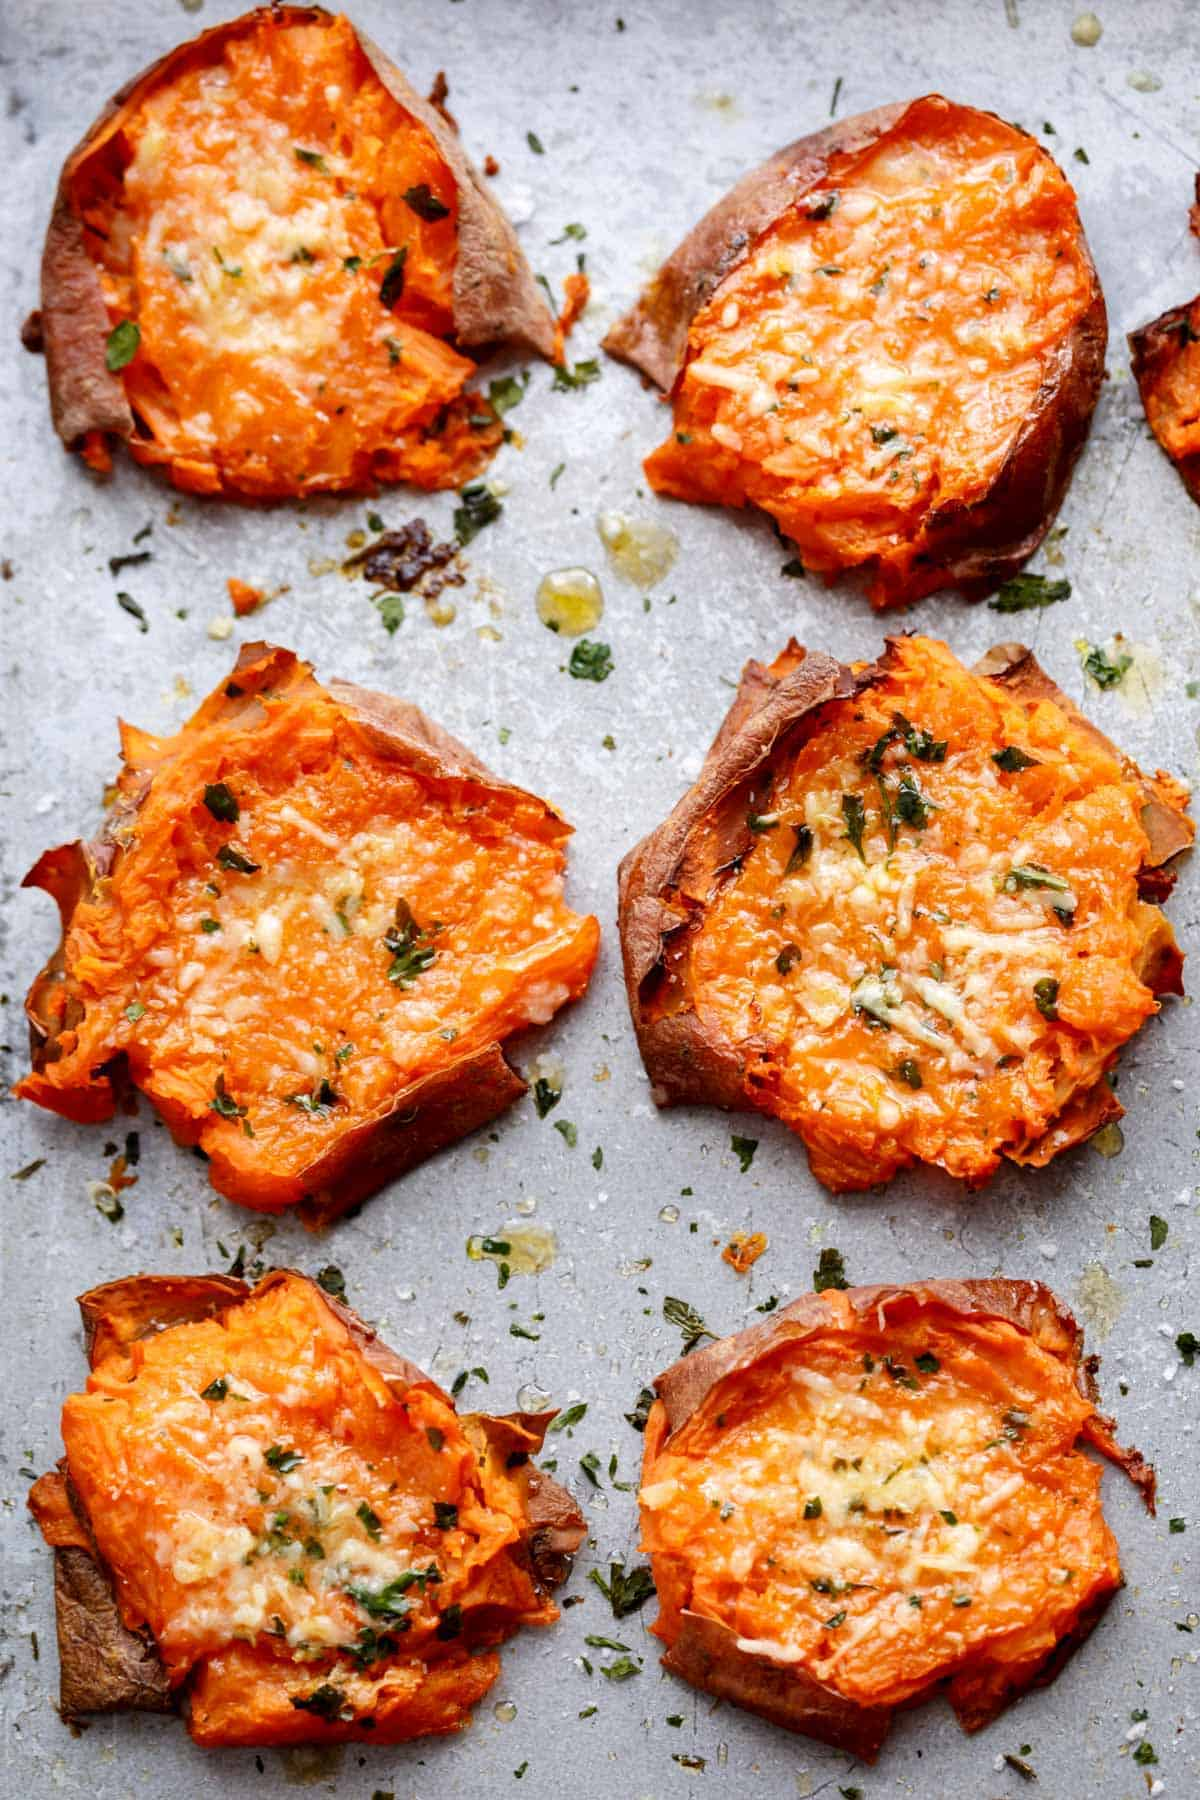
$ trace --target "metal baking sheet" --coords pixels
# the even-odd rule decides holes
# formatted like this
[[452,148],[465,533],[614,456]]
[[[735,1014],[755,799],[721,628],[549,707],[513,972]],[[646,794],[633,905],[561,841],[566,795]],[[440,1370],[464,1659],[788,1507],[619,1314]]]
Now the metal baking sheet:
[[[543,1122],[529,1103],[392,1187],[322,1239],[226,1205],[143,1106],[140,1177],[115,1225],[92,1205],[108,1133],[4,1103],[3,1494],[3,1791],[124,1800],[316,1791],[354,1797],[743,1795],[1016,1796],[1027,1788],[1002,1755],[1020,1752],[1057,1800],[1136,1800],[1158,1779],[1176,1800],[1200,1793],[1197,1709],[1200,1370],[1181,1367],[1172,1338],[1200,1324],[1196,1286],[1200,1047],[1190,1006],[1170,1002],[1122,1060],[1126,1148],[1112,1161],[1085,1147],[1043,1174],[1008,1172],[974,1198],[931,1174],[837,1201],[811,1180],[799,1144],[767,1120],[653,1110],[626,1019],[614,927],[614,873],[621,854],[672,805],[695,769],[746,656],[771,654],[790,633],[846,657],[874,653],[883,627],[854,594],[780,577],[781,549],[764,521],[654,502],[638,465],[664,425],[661,403],[615,363],[582,392],[558,393],[538,366],[492,473],[508,484],[503,519],[476,540],[454,621],[439,628],[414,603],[395,637],[337,565],[367,508],[357,500],[255,509],[188,500],[127,463],[102,487],[51,436],[42,363],[16,346],[60,161],[110,92],[174,41],[239,10],[225,0],[3,0],[0,252],[3,698],[4,1043],[14,1080],[26,1063],[19,999],[57,934],[48,901],[17,886],[40,849],[95,825],[116,760],[115,716],[169,732],[228,668],[239,642],[264,633],[336,673],[417,699],[506,775],[548,793],[576,825],[569,894],[601,915],[605,948],[587,1000],[517,1052],[523,1067],[545,1050],[566,1070],[562,1105]],[[126,1271],[224,1269],[243,1245],[248,1259],[343,1268],[349,1300],[400,1349],[445,1379],[482,1366],[466,1397],[504,1409],[529,1384],[589,1410],[557,1455],[592,1529],[560,1624],[507,1646],[502,1679],[463,1736],[399,1749],[202,1754],[177,1722],[118,1716],[72,1734],[58,1719],[49,1558],[24,1511],[29,1478],[58,1455],[58,1405],[82,1374],[74,1294]],[[648,1608],[615,1628],[645,1667],[622,1684],[580,1667],[585,1634],[615,1631],[588,1568],[636,1555],[634,1480],[642,1442],[622,1416],[680,1346],[662,1297],[686,1297],[718,1331],[742,1326],[766,1297],[801,1292],[823,1245],[840,1247],[852,1280],[1003,1273],[1050,1280],[1086,1319],[1121,1432],[1157,1462],[1163,1500],[1155,1523],[1118,1475],[1104,1477],[1128,1584],[1065,1674],[970,1741],[937,1701],[901,1718],[875,1770],[701,1697],[659,1673]],[[1122,334],[1200,287],[1200,256],[1186,229],[1200,125],[1200,12],[1185,0],[1100,5],[1100,43],[1076,45],[1071,0],[859,0],[851,7],[806,0],[505,0],[356,1],[355,16],[423,87],[443,68],[469,150],[499,158],[498,186],[535,267],[557,285],[585,250],[595,298],[572,344],[580,358],[685,228],[739,173],[791,137],[845,113],[937,88],[1043,133],[1074,181],[1110,308],[1109,382],[1060,521],[1071,602],[1013,620],[939,596],[911,616],[971,660],[1015,622],[1056,679],[1142,761],[1196,776],[1200,515],[1144,427]],[[575,563],[601,576],[615,672],[603,685],[572,680],[533,607],[540,575]],[[595,528],[603,508],[666,520],[680,538],[676,567],[648,596],[611,572]],[[466,1259],[466,1237],[523,1216],[554,1229],[554,1267],[498,1292],[494,1267]],[[1136,644],[1136,668],[1116,692],[1086,691],[1076,644],[1118,631]],[[226,576],[288,591],[222,640]],[[446,532],[453,498],[392,491],[377,504],[389,524],[420,514]],[[718,1259],[730,1230],[765,1231],[770,1250],[744,1279]],[[1197,866],[1192,863],[1171,907],[1184,946],[1197,945]],[[107,565],[149,524],[153,560],[113,578]],[[1158,1762],[1135,1764],[1131,1735],[1141,1714]],[[745,1174],[729,1143],[739,1130],[760,1140]],[[1167,1244],[1150,1258],[1150,1213],[1169,1222]],[[146,612],[146,633],[114,598],[123,586]],[[594,1489],[578,1466],[594,1450],[602,1472]],[[536,1341],[509,1334],[541,1313]]]

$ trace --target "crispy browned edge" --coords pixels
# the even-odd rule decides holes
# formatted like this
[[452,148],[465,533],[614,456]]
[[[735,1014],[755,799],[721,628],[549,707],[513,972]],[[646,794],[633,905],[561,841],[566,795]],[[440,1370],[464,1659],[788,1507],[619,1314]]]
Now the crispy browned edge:
[[[685,1612],[683,1631],[663,1657],[663,1666],[710,1693],[764,1716],[774,1723],[874,1761],[888,1731],[894,1708],[859,1706],[808,1674],[738,1650],[736,1633],[709,1617]],[[1099,1359],[1083,1355],[1083,1332],[1065,1305],[1042,1283],[997,1279],[960,1281],[926,1280],[900,1286],[881,1285],[850,1288],[837,1297],[850,1305],[857,1321],[900,1300],[936,1305],[957,1315],[996,1317],[1027,1333],[1070,1366],[1079,1392],[1094,1408],[1097,1398],[1095,1374]],[[696,1412],[719,1382],[745,1371],[789,1341],[799,1341],[832,1325],[830,1307],[823,1295],[805,1294],[769,1319],[684,1357],[654,1381],[667,1432],[654,1446],[657,1452]],[[1010,1688],[987,1710],[958,1706],[952,1686],[948,1694],[965,1730],[979,1730],[1023,1690],[1050,1681],[1101,1614],[1110,1595],[1102,1595],[1033,1676]],[[1154,1512],[1155,1474],[1138,1451],[1117,1445],[1112,1421],[1095,1411],[1083,1438],[1121,1468],[1139,1488],[1149,1511]]]
[[[1132,371],[1149,422],[1149,401],[1158,384],[1189,340],[1188,333],[1194,333],[1200,323],[1200,294],[1188,302],[1171,308],[1150,322],[1127,335]],[[1164,452],[1174,464],[1192,499],[1200,504],[1200,454],[1175,458],[1154,434]],[[1193,215],[1200,213],[1200,199],[1192,209]]]
[[[934,511],[929,520],[930,550],[914,563],[911,573],[890,587],[883,604],[901,605],[939,587],[954,585],[978,599],[1017,571],[1037,549],[1057,513],[1088,432],[1103,378],[1108,313],[1081,222],[1078,242],[1093,279],[1093,300],[1061,345],[1003,465],[986,496],[971,505],[951,504]],[[794,142],[745,176],[698,223],[682,241],[632,307],[609,331],[602,344],[609,354],[632,365],[664,391],[671,391],[683,369],[691,320],[728,274],[749,254],[756,239],[798,198],[823,183],[834,157],[859,154],[893,129],[913,106],[934,102],[964,112],[980,112],[933,94],[855,115]]]
[[[405,1089],[378,1117],[364,1121],[304,1171],[305,1197],[296,1209],[303,1222],[313,1229],[326,1225],[400,1175],[490,1121],[527,1091],[527,1085],[493,1042]],[[96,840],[64,845],[46,852],[24,878],[23,885],[44,888],[59,905],[62,937],[57,950],[34,980],[26,1002],[34,1070],[56,1059],[56,1044],[47,999],[62,974],[65,941],[75,909],[109,873],[150,784],[146,782],[137,796],[118,798]],[[334,678],[324,688],[365,734],[374,752],[425,778],[468,781],[493,793],[535,798],[493,774],[471,751],[411,704]],[[303,666],[293,652],[260,641],[244,645],[228,680],[266,663],[263,687]],[[547,802],[539,802],[552,819],[561,817]]]
[[641,1053],[659,1106],[703,1101],[733,1109],[747,1105],[744,1083],[745,1057],[731,1042],[714,1037],[689,1010],[657,1019],[649,1016],[642,997],[658,977],[669,942],[691,916],[669,897],[682,889],[703,906],[709,901],[719,872],[744,854],[752,841],[741,796],[773,756],[814,724],[823,705],[849,697],[874,678],[872,669],[857,673],[822,652],[800,652],[803,660],[782,679],[753,659],[745,665],[736,695],[694,783],[666,820],[623,857],[618,874],[618,917],[628,1001]]
[[[882,678],[883,662],[852,670],[820,652],[806,652],[791,639],[787,648],[804,659],[781,679],[756,660],[746,663],[736,696],[695,782],[666,819],[623,858],[618,876],[618,920],[628,1003],[655,1102],[660,1106],[701,1102],[737,1111],[752,1106],[745,1084],[746,1064],[757,1048],[752,1041],[740,1048],[717,1035],[689,1009],[656,1018],[646,1003],[660,977],[672,938],[695,916],[671,900],[681,890],[702,909],[711,901],[719,876],[753,841],[747,823],[746,791],[772,755],[801,740],[827,702],[848,697]],[[995,681],[1019,701],[1052,700],[1082,729],[1116,755],[1143,793],[1142,820],[1150,848],[1139,875],[1139,894],[1150,903],[1165,900],[1177,878],[1168,863],[1193,842],[1194,825],[1177,803],[1170,804],[1171,777],[1148,777],[1081,713],[1042,670],[1027,647],[1013,643],[996,646],[973,671]],[[1106,1081],[1073,1099],[1043,1137],[1024,1149],[1021,1160],[1043,1161],[1081,1141],[1121,1110]],[[1161,914],[1140,974],[1156,994],[1182,993],[1182,958],[1168,920]]]
[[[282,6],[258,9],[214,27],[175,47],[126,84],[106,107],[68,157],[60,177],[44,246],[41,280],[41,332],[46,356],[51,409],[55,430],[68,448],[77,448],[91,431],[127,440],[135,427],[121,375],[108,372],[105,359],[109,322],[96,267],[86,249],[82,227],[70,203],[70,173],[121,110],[137,104],[156,85],[171,78],[180,65],[262,25],[280,28],[332,17],[320,7]],[[459,201],[459,231],[454,291],[455,341],[465,348],[501,342],[553,358],[556,327],[507,218],[464,151],[446,115],[421,98],[398,68],[372,40],[354,31],[371,68],[396,101],[430,132],[455,179]]]
[[[180,1696],[171,1690],[150,1631],[130,1631],[121,1620],[110,1575],[98,1551],[61,1545],[55,1549],[55,1605],[60,1664],[60,1709],[65,1719],[88,1713],[136,1710],[162,1712],[177,1710]],[[272,1270],[255,1287],[225,1276],[130,1276],[90,1290],[78,1299],[89,1368],[121,1343],[222,1313],[289,1275],[305,1281],[346,1327],[364,1358],[401,1391],[420,1384],[449,1399],[418,1366],[393,1352],[354,1311],[296,1270]],[[567,1579],[573,1556],[585,1536],[585,1520],[570,1493],[543,1472],[531,1470],[528,1479],[529,1535],[519,1550],[540,1591],[547,1593]],[[464,1425],[475,1426],[484,1437],[536,1449],[553,1414],[516,1413],[494,1417],[484,1414],[463,1414]],[[105,1319],[115,1304],[137,1322],[132,1334],[113,1337]],[[89,1539],[92,1533],[78,1494],[70,1483],[65,1463],[59,1463],[75,1513]]]

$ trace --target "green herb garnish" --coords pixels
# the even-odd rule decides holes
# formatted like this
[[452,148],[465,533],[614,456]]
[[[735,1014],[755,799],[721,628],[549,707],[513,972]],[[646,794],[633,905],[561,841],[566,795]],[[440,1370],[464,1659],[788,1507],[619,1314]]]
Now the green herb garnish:
[[249,874],[258,872],[261,866],[244,851],[232,843],[227,843],[219,847],[216,856],[216,861],[222,867],[228,870]]
[[568,665],[568,672],[573,678],[601,682],[607,679],[613,668],[611,649],[607,644],[582,638],[574,645]]
[[501,502],[484,482],[475,482],[467,485],[459,493],[459,505],[454,509],[453,522],[458,543],[464,546],[475,538],[479,532],[499,518],[503,510]]
[[109,373],[118,373],[132,361],[140,346],[140,329],[135,320],[127,319],[122,321],[111,330],[106,340],[105,365]]
[[826,1247],[820,1251],[817,1269],[813,1273],[813,1292],[820,1293],[830,1289],[844,1290],[849,1287],[842,1253],[834,1247]]
[[684,1300],[669,1296],[663,1300],[662,1312],[663,1318],[680,1329],[683,1339],[683,1355],[689,1354],[704,1337],[716,1340],[716,1334],[705,1323],[699,1313]]
[[237,799],[224,781],[205,785],[203,796],[205,805],[214,818],[226,822],[236,822],[240,815],[240,809]]
[[734,1134],[730,1136],[730,1148],[738,1158],[740,1173],[746,1173],[750,1169],[760,1140]]
[[449,216],[450,208],[435,196],[427,183],[421,183],[407,189],[403,196],[404,201],[416,215],[428,222],[436,222]]
[[989,604],[990,609],[1002,613],[1012,613],[1035,608],[1042,608],[1068,599],[1071,593],[1071,583],[1065,579],[1051,579],[1039,574],[1022,574],[1005,581]]
[[556,364],[552,386],[553,391],[572,391],[581,389],[600,379],[601,370],[597,359],[583,359],[572,365]]
[[267,1465],[279,1473],[286,1473],[300,1465],[304,1459],[296,1450],[275,1444],[264,1451],[264,1460]]
[[228,1119],[245,1118],[247,1114],[247,1107],[239,1106],[227,1092],[223,1071],[217,1075],[214,1086],[214,1094],[208,1106],[220,1116]]
[[306,1697],[291,1697],[291,1704],[294,1709],[310,1712],[328,1723],[336,1722],[346,1704],[346,1693],[330,1683],[323,1683]]
[[1016,773],[1040,765],[1038,760],[1031,757],[1014,745],[1007,745],[1001,750],[992,754],[992,760],[1002,771]]
[[533,1095],[535,1107],[539,1118],[544,1118],[560,1102],[563,1089],[545,1077],[539,1076],[533,1084]]
[[844,838],[851,843],[864,865],[866,861],[863,845],[863,836],[866,824],[866,812],[861,796],[851,793],[843,793],[841,797],[841,808],[846,827]]
[[403,293],[405,278],[405,267],[407,256],[407,246],[402,246],[394,255],[388,265],[381,282],[379,297],[384,307],[390,310]]
[[437,952],[424,930],[417,922],[407,901],[402,896],[396,903],[393,924],[383,938],[384,946],[393,958],[387,972],[388,979],[403,989],[413,986],[418,977],[436,960]]
[[614,1618],[621,1619],[639,1610],[655,1591],[652,1572],[648,1566],[634,1566],[627,1570],[623,1561],[610,1561],[607,1580],[597,1568],[589,1571],[588,1579],[602,1592],[610,1604]]
[[1118,686],[1133,662],[1133,658],[1129,653],[1121,651],[1110,657],[1103,647],[1082,641],[1079,645],[1084,672],[1103,690]]
[[549,1424],[547,1428],[547,1434],[560,1432],[571,1428],[580,1422],[586,1414],[588,1409],[586,1402],[576,1402],[561,1411]]

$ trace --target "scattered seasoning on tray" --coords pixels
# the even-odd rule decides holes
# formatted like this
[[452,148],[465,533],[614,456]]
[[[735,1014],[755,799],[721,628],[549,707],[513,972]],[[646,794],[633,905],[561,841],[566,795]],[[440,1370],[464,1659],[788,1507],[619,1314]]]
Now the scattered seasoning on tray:
[[578,361],[573,366],[563,363],[556,366],[551,391],[575,391],[584,388],[600,379],[601,369],[597,359],[591,358]]
[[768,1240],[765,1234],[737,1232],[733,1235],[722,1251],[721,1260],[730,1266],[739,1275],[747,1272],[768,1248]]
[[148,550],[113,556],[108,559],[109,572],[114,576],[120,573],[125,568],[144,564],[152,560],[153,553]]
[[678,1327],[682,1335],[682,1353],[687,1356],[705,1337],[716,1340],[717,1334],[708,1327],[698,1312],[688,1302],[668,1295],[663,1301],[662,1314],[665,1321]]
[[574,679],[602,682],[612,673],[613,665],[611,650],[607,644],[583,637],[574,645],[568,665],[568,672]]
[[433,598],[447,585],[462,586],[466,577],[458,561],[460,543],[434,541],[424,518],[416,518],[395,529],[384,531],[373,541],[342,564],[343,572],[356,574],[361,570],[373,584],[392,593],[407,593],[419,588],[424,597]]
[[116,594],[116,599],[119,606],[137,621],[139,630],[144,634],[149,631],[149,621],[142,606],[126,591],[118,590]]
[[575,1402],[559,1412],[547,1427],[547,1433],[568,1432],[586,1416],[588,1409],[587,1402]]
[[651,1570],[648,1565],[633,1566],[627,1570],[624,1561],[610,1561],[607,1579],[598,1569],[589,1570],[588,1578],[604,1595],[610,1604],[614,1618],[619,1620],[639,1610],[656,1591]]
[[759,1140],[744,1136],[733,1134],[730,1140],[730,1149],[738,1157],[740,1173],[744,1174],[749,1171],[754,1159],[759,1144]]
[[652,1389],[645,1387],[639,1391],[633,1410],[623,1415],[626,1421],[637,1431],[644,1432],[648,1418],[650,1409],[654,1404],[656,1396]]
[[988,603],[990,609],[1002,613],[1013,613],[1031,609],[1042,608],[1069,599],[1072,585],[1064,578],[1051,579],[1043,575],[1023,573],[1007,580],[999,588],[996,594]]
[[459,545],[463,546],[472,541],[480,531],[500,517],[503,511],[502,503],[487,483],[475,482],[467,485],[459,492],[460,505],[454,510],[453,521]]
[[1094,645],[1085,639],[1077,639],[1074,646],[1079,654],[1084,673],[1103,691],[1119,686],[1133,663],[1133,656],[1121,648],[1122,640],[1120,634],[1116,634],[1107,646]]
[[842,1254],[836,1247],[827,1247],[820,1250],[818,1266],[813,1275],[813,1291],[819,1293],[832,1289],[844,1290],[849,1286]]

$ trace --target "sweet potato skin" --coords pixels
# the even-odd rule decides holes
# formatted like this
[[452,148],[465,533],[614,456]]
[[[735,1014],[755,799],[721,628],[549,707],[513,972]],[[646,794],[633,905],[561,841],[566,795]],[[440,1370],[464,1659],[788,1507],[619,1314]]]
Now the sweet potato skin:
[[[169,1712],[187,1708],[187,1694],[172,1690],[150,1632],[129,1630],[122,1621],[109,1573],[96,1549],[83,1509],[64,1464],[34,1484],[29,1505],[55,1555],[55,1598],[60,1660],[60,1707],[64,1717],[129,1710]],[[246,1282],[223,1276],[166,1277],[141,1275],[120,1279],[84,1293],[79,1302],[89,1368],[135,1345],[139,1339],[199,1319],[220,1316],[255,1292]],[[586,1524],[570,1493],[532,1465],[527,1476],[529,1530],[520,1551],[540,1593],[547,1595],[567,1578]],[[350,1308],[319,1289],[324,1304],[346,1325],[359,1351],[400,1394],[419,1384],[448,1399],[416,1365],[394,1353]],[[502,1454],[535,1450],[553,1414],[460,1415],[465,1429],[484,1446],[495,1444]],[[440,1694],[447,1711],[470,1700],[461,1689],[470,1687],[469,1669],[432,1691],[426,1703],[431,1731],[457,1728],[437,1721]],[[329,1726],[315,1728],[310,1715],[289,1710],[286,1742],[331,1741],[339,1734]],[[221,1720],[205,1719],[197,1740],[221,1743]],[[291,1278],[316,1286],[294,1271],[278,1270],[264,1277],[260,1287]],[[482,1693],[494,1677],[489,1667],[479,1667]]]
[[[661,825],[624,856],[618,875],[618,916],[628,1003],[656,1105],[709,1104],[735,1111],[752,1105],[745,1074],[759,1047],[752,1040],[739,1047],[719,1037],[686,1003],[674,1013],[657,1013],[651,1003],[676,943],[684,943],[690,915],[678,896],[702,909],[716,890],[722,871],[750,846],[746,797],[755,773],[782,744],[802,742],[818,723],[822,706],[872,686],[884,675],[881,663],[848,668],[819,653],[808,652],[791,641],[783,659],[790,665],[781,675],[752,660],[745,667],[737,694],[694,784]],[[991,650],[974,668],[1021,701],[1051,700],[1117,758],[1145,795],[1142,816],[1150,847],[1139,873],[1139,891],[1147,908],[1168,896],[1177,878],[1170,862],[1193,842],[1196,827],[1185,812],[1186,790],[1163,770],[1149,778],[1073,705],[1021,644],[1008,643]],[[1045,1135],[1016,1154],[1012,1160],[1041,1167],[1125,1111],[1105,1081],[1067,1104]],[[1159,914],[1147,923],[1147,945],[1139,975],[1155,994],[1182,993],[1182,956],[1166,917]],[[857,1168],[850,1147],[839,1149],[845,1187],[864,1187],[876,1178],[870,1167]]]
[[821,652],[806,652],[798,649],[799,662],[781,681],[754,660],[746,664],[737,693],[695,783],[660,827],[624,856],[618,873],[618,912],[627,997],[638,1041],[657,1105],[709,1103],[732,1109],[745,1104],[744,1058],[731,1043],[715,1040],[690,1010],[655,1020],[644,1003],[672,936],[684,926],[687,915],[667,897],[675,889],[705,904],[718,872],[746,850],[752,840],[739,797],[754,774],[791,735],[805,733],[828,702],[849,697],[870,680],[870,671],[856,672]]
[[[1132,370],[1144,408],[1149,419],[1152,398],[1200,323],[1200,296],[1191,301],[1171,308],[1144,326],[1128,334]],[[1200,505],[1200,453],[1176,457],[1164,444],[1164,453],[1171,458],[1191,498]]]
[[[40,309],[52,418],[56,432],[68,449],[79,450],[92,435],[124,441],[135,430],[121,377],[106,369],[106,344],[110,326],[98,276],[70,198],[70,175],[99,139],[113,130],[122,115],[192,59],[266,24],[318,23],[330,15],[318,7],[283,6],[256,10],[212,28],[179,45],[129,81],[106,106],[66,160],[54,200],[42,259]],[[555,346],[555,326],[509,222],[468,157],[446,115],[419,96],[395,64],[365,34],[355,33],[359,46],[380,81],[395,100],[427,129],[452,173],[459,195],[460,227],[454,286],[455,334],[463,348],[502,342],[551,359]]]
[[[1051,368],[990,490],[974,504],[948,503],[933,513],[927,524],[928,550],[917,558],[907,576],[887,576],[884,592],[872,595],[876,606],[904,605],[943,587],[957,587],[970,599],[980,599],[1018,571],[1037,549],[1057,514],[1086,438],[1102,382],[1107,341],[1107,315],[1103,294],[1080,227],[1080,245],[1094,281],[1091,302],[1055,353]],[[603,347],[670,394],[683,370],[691,321],[726,275],[746,257],[755,241],[799,197],[823,183],[835,156],[862,151],[887,134],[915,104],[953,105],[936,94],[919,101],[886,106],[846,119],[792,143],[745,177],[693,227],[634,305],[608,332]]]
[[[663,1666],[701,1689],[743,1707],[779,1725],[874,1762],[890,1728],[894,1707],[858,1705],[805,1671],[738,1649],[737,1634],[719,1621],[684,1610],[682,1629],[663,1657]],[[1083,1356],[1083,1333],[1065,1305],[1041,1283],[996,1279],[957,1281],[925,1280],[904,1286],[878,1285],[851,1288],[835,1296],[856,1321],[912,1308],[935,1308],[954,1317],[991,1317],[1010,1323],[1063,1363],[1082,1397],[1094,1407],[1096,1359]],[[807,1293],[768,1319],[684,1357],[655,1380],[656,1401],[646,1426],[643,1480],[647,1479],[668,1442],[694,1415],[715,1386],[729,1376],[748,1371],[787,1341],[798,1342],[831,1324],[827,1297]],[[1100,1616],[1114,1588],[1087,1610],[1045,1663],[1009,1686],[977,1695],[950,1681],[947,1694],[964,1730],[977,1731],[1027,1689],[1051,1681]],[[1154,1512],[1155,1476],[1138,1451],[1117,1445],[1112,1421],[1095,1411],[1083,1432],[1088,1442],[1127,1473],[1141,1491],[1148,1510]]]
[[[313,1230],[324,1227],[398,1176],[495,1118],[528,1090],[495,1041],[412,1083],[385,1110],[348,1132],[301,1173],[298,1215]],[[26,1003],[34,1075],[59,1059],[59,1018],[52,1003],[64,969],[63,947],[76,906],[100,891],[149,790],[149,777],[128,779],[128,771],[98,838],[65,845],[44,854],[22,883],[49,892],[59,907],[63,942],[33,982]],[[467,748],[411,704],[334,679],[326,687],[346,716],[360,726],[374,753],[421,777],[468,782],[493,794],[528,800],[525,791],[496,776]],[[243,646],[229,682],[206,704],[210,720],[234,715],[247,700],[239,676],[250,686],[275,689],[305,679],[304,667],[291,652],[259,641]],[[81,1094],[71,1116],[92,1123],[111,1116],[114,1084],[124,1081],[124,1071],[113,1068]],[[215,1186],[229,1198],[253,1206],[257,1196],[235,1170],[225,1170],[215,1158],[209,1169]],[[546,817],[558,823],[558,815],[546,804]],[[79,1022],[68,1013],[65,1026]]]

